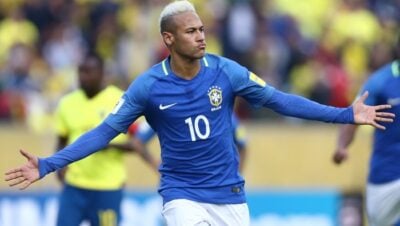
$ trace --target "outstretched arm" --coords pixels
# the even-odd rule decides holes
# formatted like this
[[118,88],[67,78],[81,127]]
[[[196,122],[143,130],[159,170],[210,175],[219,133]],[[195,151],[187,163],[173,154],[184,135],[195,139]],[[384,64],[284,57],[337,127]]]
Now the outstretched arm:
[[264,106],[284,115],[313,120],[336,123],[349,124],[356,124],[371,125],[379,129],[385,129],[385,127],[377,123],[380,122],[393,122],[394,114],[385,112],[378,112],[381,110],[387,109],[391,107],[390,105],[384,105],[370,106],[363,104],[368,95],[366,91],[351,107],[345,108],[338,108],[317,103],[300,96],[284,93],[276,89],[271,97],[264,105]]
[[356,131],[358,126],[349,124],[348,125],[344,125],[340,126],[337,144],[337,146],[333,156],[333,161],[337,164],[339,164],[346,160],[348,156],[348,146],[353,142]]
[[33,183],[49,173],[62,168],[71,163],[81,159],[95,152],[104,148],[113,138],[119,134],[119,132],[106,124],[107,123],[103,123],[94,129],[84,134],[73,143],[49,157],[41,159],[21,150],[22,155],[27,158],[28,162],[21,166],[10,170],[5,173],[5,180],[8,181],[10,186],[20,185],[20,189],[25,189]]

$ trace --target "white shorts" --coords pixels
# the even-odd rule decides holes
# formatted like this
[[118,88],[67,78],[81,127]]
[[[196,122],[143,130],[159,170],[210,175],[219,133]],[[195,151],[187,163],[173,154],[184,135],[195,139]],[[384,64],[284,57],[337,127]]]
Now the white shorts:
[[391,226],[400,221],[400,179],[392,182],[387,183],[383,184],[368,184],[366,194],[366,205],[369,221],[369,226]]
[[250,220],[248,207],[246,203],[240,204],[214,204],[202,203],[185,199],[177,199],[166,203],[163,208],[162,214],[166,222],[166,226],[250,226]]

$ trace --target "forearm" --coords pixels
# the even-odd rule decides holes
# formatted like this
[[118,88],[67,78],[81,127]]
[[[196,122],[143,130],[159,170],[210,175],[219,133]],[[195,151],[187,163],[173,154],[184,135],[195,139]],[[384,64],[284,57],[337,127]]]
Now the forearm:
[[280,91],[277,90],[276,89],[270,100],[265,103],[264,106],[284,115],[289,116],[306,119],[327,122],[335,123],[354,124],[354,116],[352,107],[344,108],[338,108],[330,106],[320,104],[316,102],[312,101],[300,96],[284,93]]
[[142,159],[148,163],[150,167],[151,166],[156,172],[158,169],[158,163],[149,152],[146,148],[142,153],[140,153]]
[[135,150],[145,162],[149,164],[155,171],[158,171],[158,167],[159,165],[158,161],[156,161],[150,153],[145,144],[139,139],[135,137],[133,139],[132,137],[131,143],[133,146]]
[[239,157],[240,155],[239,164],[239,170],[242,174],[246,160],[247,155],[247,151],[245,147],[243,147],[239,149]]
[[50,157],[44,158],[39,158],[39,171],[41,179],[47,174],[56,170],[64,167],[71,163],[81,159],[93,153],[106,147],[109,142],[116,136],[120,133],[106,124],[102,123],[97,127],[90,131],[86,133],[79,138],[73,143],[67,146]]
[[358,127],[357,125],[344,125],[340,127],[339,132],[337,144],[337,147],[340,149],[347,149],[347,147],[351,144],[354,139],[355,133]]
[[122,143],[114,144],[112,143],[108,144],[107,148],[115,148],[125,152],[133,152],[135,151],[132,145],[128,142],[126,143]]

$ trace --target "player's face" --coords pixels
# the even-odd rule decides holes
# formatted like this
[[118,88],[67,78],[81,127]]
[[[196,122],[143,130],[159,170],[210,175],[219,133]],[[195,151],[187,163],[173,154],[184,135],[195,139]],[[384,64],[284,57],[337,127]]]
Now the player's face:
[[183,57],[191,59],[199,59],[203,57],[205,53],[206,44],[205,40],[204,27],[201,20],[196,13],[192,12],[185,12],[177,15],[173,18],[175,26],[174,30],[171,36],[171,52],[178,54]]
[[79,81],[80,87],[88,93],[97,92],[95,91],[99,90],[102,84],[102,72],[99,65],[96,60],[92,59],[89,59],[84,62],[79,68]]

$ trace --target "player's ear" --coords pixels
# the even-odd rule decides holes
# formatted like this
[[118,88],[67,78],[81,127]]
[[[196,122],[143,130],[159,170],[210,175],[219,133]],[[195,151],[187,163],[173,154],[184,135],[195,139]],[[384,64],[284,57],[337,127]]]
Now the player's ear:
[[174,37],[172,33],[168,32],[162,32],[162,35],[164,43],[168,46],[168,47],[172,45],[174,41]]

